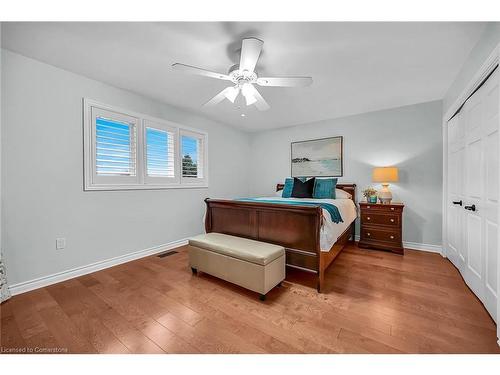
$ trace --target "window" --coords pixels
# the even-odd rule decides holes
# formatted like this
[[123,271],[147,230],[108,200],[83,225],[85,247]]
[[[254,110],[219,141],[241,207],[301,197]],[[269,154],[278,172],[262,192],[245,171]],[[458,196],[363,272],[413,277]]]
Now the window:
[[135,184],[139,183],[137,169],[138,163],[137,146],[137,129],[140,122],[138,118],[121,113],[102,109],[103,108],[91,107],[91,121],[93,125],[91,131],[92,135],[91,148],[91,159],[92,165],[91,180],[95,185],[110,184],[116,185],[127,184]]
[[175,165],[176,155],[176,148],[177,129],[151,121],[145,120],[144,125],[145,135],[144,133],[145,161],[145,182],[155,184],[176,183],[177,169]]
[[97,175],[119,175],[136,176],[135,159],[135,129],[132,124],[99,117],[96,117],[96,171]]
[[163,120],[110,107],[84,99],[84,118],[85,190],[155,189],[162,188],[207,187],[206,133],[184,128]]
[[181,163],[182,171],[182,180],[187,183],[196,183],[204,179],[204,139],[203,135],[191,131],[181,130],[180,140],[181,138],[181,151],[182,159]]

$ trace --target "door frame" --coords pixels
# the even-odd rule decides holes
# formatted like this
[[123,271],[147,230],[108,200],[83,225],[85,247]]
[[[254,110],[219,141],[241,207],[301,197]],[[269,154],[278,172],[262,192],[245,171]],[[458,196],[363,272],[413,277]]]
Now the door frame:
[[[448,130],[447,125],[448,121],[452,116],[488,75],[494,70],[495,66],[499,64],[500,56],[500,42],[494,49],[470,81],[462,92],[446,112],[443,116],[442,121],[443,151],[443,179],[442,202],[442,246],[441,255],[446,258],[448,253],[447,242],[448,244],[447,233],[447,222],[448,210],[447,206],[448,174]],[[500,254],[497,255],[497,295],[500,295]],[[500,324],[497,324],[497,342],[500,347]],[[500,298],[497,298],[497,315],[500,315]],[[500,244],[500,226],[499,224],[498,235],[498,244]],[[499,161],[500,159],[500,147],[499,149]],[[500,223],[500,211],[498,223]],[[500,99],[498,104],[500,108]],[[500,321],[497,316],[497,321]],[[499,188],[500,191],[500,183]]]

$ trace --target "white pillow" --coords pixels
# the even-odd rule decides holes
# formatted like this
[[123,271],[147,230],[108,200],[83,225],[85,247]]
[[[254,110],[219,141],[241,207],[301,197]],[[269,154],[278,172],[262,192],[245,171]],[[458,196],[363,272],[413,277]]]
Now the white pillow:
[[350,194],[345,191],[341,189],[337,189],[336,187],[335,193],[336,195],[336,199],[350,199],[352,198],[351,194]]

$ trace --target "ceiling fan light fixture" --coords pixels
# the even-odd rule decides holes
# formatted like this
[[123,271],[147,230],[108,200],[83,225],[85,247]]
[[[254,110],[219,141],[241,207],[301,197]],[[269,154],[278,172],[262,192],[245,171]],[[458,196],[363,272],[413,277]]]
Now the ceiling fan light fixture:
[[254,104],[257,100],[254,96],[250,95],[246,95],[248,96],[245,96],[246,104],[248,106]]
[[247,107],[248,106],[254,104],[257,100],[255,97],[252,93],[250,89],[251,84],[247,83],[243,84],[243,85],[241,90],[244,97],[245,97]]
[[225,96],[227,99],[233,103],[235,102],[235,100],[239,93],[239,88],[235,86],[236,87],[231,87],[226,91]]

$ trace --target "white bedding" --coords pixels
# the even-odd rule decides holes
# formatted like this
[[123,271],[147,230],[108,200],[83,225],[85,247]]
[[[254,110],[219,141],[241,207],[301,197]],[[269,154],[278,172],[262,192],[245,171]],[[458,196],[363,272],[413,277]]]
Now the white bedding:
[[273,196],[274,197],[266,197],[252,198],[259,200],[270,200],[291,201],[298,202],[302,201],[307,202],[320,202],[334,204],[338,209],[343,220],[344,221],[337,224],[332,221],[329,213],[323,208],[323,225],[320,232],[320,243],[321,251],[328,252],[339,237],[346,229],[357,217],[357,211],[354,202],[350,199],[324,199],[302,198],[285,198]]

